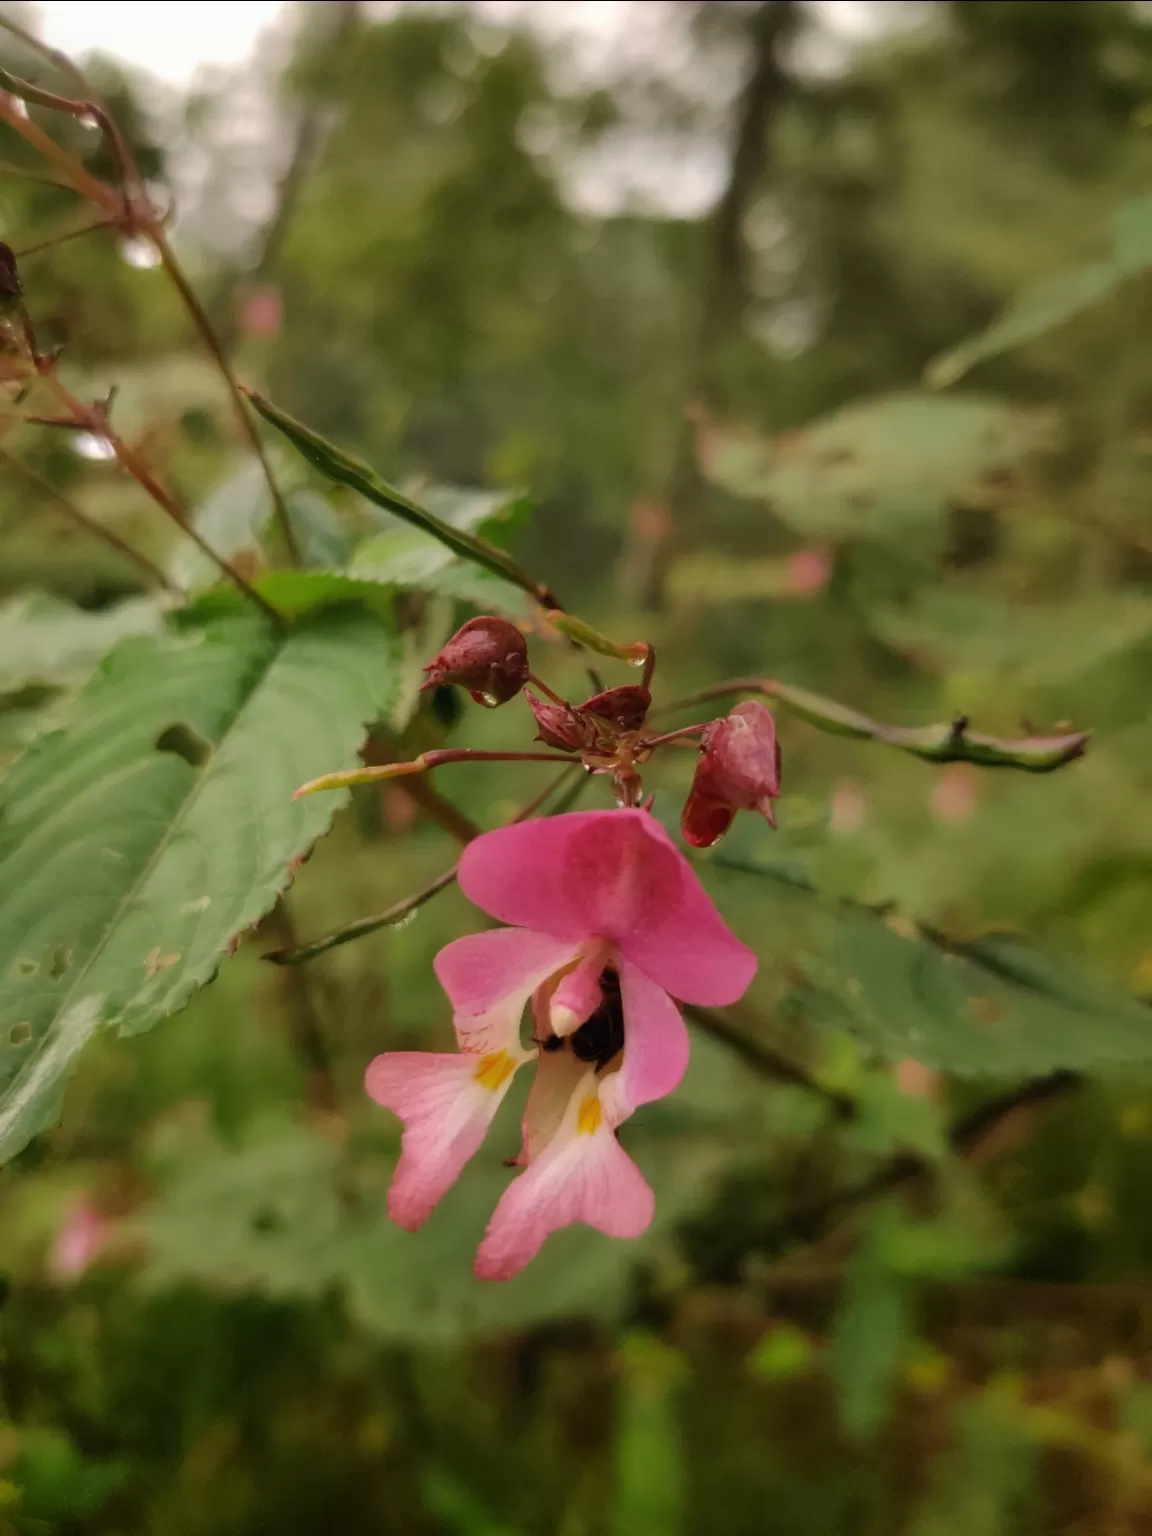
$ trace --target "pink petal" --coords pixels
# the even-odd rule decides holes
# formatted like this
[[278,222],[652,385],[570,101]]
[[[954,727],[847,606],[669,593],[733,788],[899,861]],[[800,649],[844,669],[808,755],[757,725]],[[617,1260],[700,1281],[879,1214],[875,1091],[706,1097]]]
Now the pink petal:
[[529,996],[558,970],[577,957],[579,946],[551,935],[522,928],[509,928],[466,936],[452,942],[439,952],[433,966],[453,1006],[457,1037],[462,1051],[484,1052],[518,1046],[521,1015]]
[[524,1055],[498,1051],[486,1055],[413,1052],[392,1052],[376,1057],[367,1068],[365,1084],[368,1095],[403,1121],[402,1151],[388,1194],[388,1213],[397,1224],[411,1231],[420,1227],[481,1145],[488,1128]]
[[717,1005],[733,1002],[743,994],[756,968],[755,956],[731,934],[684,857],[650,813],[632,809],[568,814],[504,827],[476,838],[462,853],[459,880],[466,897],[494,917],[564,938],[579,939],[593,935],[615,941],[647,974],[675,996],[695,1003]]
[[689,1060],[689,1037],[683,1018],[670,996],[627,960],[620,961],[620,976],[625,1025],[625,1048],[620,1069],[604,1078],[600,1092],[606,1118],[615,1127],[632,1114],[638,1106],[671,1094],[683,1077]]
[[548,1235],[574,1222],[582,1222],[612,1237],[635,1238],[649,1226],[654,1208],[654,1195],[634,1162],[625,1154],[599,1108],[594,1075],[587,1074],[572,1097],[562,1126],[545,1151],[509,1186],[499,1202],[475,1257],[474,1271],[479,1279],[506,1280],[520,1271],[538,1253]]

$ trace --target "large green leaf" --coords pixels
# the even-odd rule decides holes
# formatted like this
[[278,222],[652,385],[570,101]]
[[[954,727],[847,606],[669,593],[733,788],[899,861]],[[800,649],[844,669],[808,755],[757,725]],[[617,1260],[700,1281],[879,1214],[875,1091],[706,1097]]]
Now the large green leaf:
[[991,325],[934,361],[927,370],[927,382],[940,389],[954,382],[980,362],[1030,342],[1110,298],[1126,281],[1152,268],[1152,194],[1126,204],[1114,213],[1111,223],[1113,250],[1107,258],[1042,279],[1025,289]]
[[1152,1009],[1005,935],[959,944],[894,915],[854,903],[821,898],[800,873],[785,866],[756,863],[721,855],[715,865],[762,878],[762,958],[801,976],[797,1002],[813,1019],[853,1030],[887,1058],[909,1057],[959,1074],[997,1076],[1044,1073],[1056,1068],[1095,1068],[1126,1062],[1152,1063]]
[[1016,407],[982,396],[940,398],[926,392],[903,392],[851,404],[807,426],[769,438],[741,429],[713,428],[702,436],[701,465],[708,478],[734,495],[766,501],[779,518],[805,536],[903,540],[911,534],[937,536],[946,507],[958,495],[980,489],[981,483],[1050,444],[1052,425],[1050,414]]
[[213,974],[225,950],[270,908],[298,860],[330,823],[333,805],[291,800],[296,785],[337,763],[354,764],[366,723],[388,709],[395,684],[396,639],[368,613],[350,610],[326,614],[283,632],[248,614],[225,615],[152,638],[128,640],[109,656],[79,697],[65,728],[40,739],[15,763],[0,795],[0,1156],[11,1155],[53,1117],[68,1065],[87,1037],[103,1022],[135,1033],[180,1007]]

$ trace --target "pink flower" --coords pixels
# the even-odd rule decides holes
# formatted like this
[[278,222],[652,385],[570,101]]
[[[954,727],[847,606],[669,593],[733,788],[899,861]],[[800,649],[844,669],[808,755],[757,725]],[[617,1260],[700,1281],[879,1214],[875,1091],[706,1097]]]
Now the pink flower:
[[107,1241],[112,1224],[85,1196],[81,1196],[71,1205],[64,1223],[58,1231],[49,1256],[49,1269],[56,1279],[66,1282],[78,1279],[98,1256]]
[[736,705],[725,718],[711,722],[704,732],[693,783],[682,812],[681,829],[684,840],[694,847],[711,847],[728,831],[738,810],[758,810],[773,828],[776,824],[773,801],[779,794],[781,763],[773,716],[761,703],[751,700]]
[[[523,1117],[519,1173],[500,1199],[476,1257],[475,1274],[484,1279],[508,1279],[532,1260],[551,1231],[581,1221],[613,1237],[635,1237],[647,1228],[653,1212],[653,1192],[617,1140],[617,1129],[637,1108],[672,1092],[686,1070],[689,1048],[686,1027],[673,999],[705,1005],[727,1005],[742,996],[756,969],[756,958],[727,928],[687,862],[656,820],[644,810],[623,809],[566,815],[508,826],[477,838],[463,852],[458,880],[466,896],[481,909],[512,926],[465,937],[448,944],[436,958],[435,970],[453,1006],[457,1053],[387,1052],[367,1068],[366,1091],[404,1122],[401,1157],[389,1193],[389,1215],[408,1230],[418,1229],[478,1149],[517,1070],[534,1059],[538,1066]],[[521,1042],[521,1016],[530,1002],[535,1028],[531,1049]]]

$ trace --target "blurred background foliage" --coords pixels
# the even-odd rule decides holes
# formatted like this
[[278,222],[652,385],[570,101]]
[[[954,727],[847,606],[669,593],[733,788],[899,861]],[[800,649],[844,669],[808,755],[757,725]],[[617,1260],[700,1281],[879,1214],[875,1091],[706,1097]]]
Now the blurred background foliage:
[[[441,497],[443,514],[483,528],[608,632],[656,643],[662,701],[730,675],[775,675],[903,725],[963,715],[1007,737],[1072,721],[1095,732],[1085,760],[1047,778],[929,764],[785,721],[780,832],[741,824],[703,871],[732,925],[762,954],[759,981],[736,1016],[742,1048],[701,1031],[683,1091],[638,1116],[627,1143],[658,1191],[657,1225],[632,1246],[571,1230],[507,1287],[474,1283],[469,1258],[501,1180],[516,1113],[421,1235],[399,1233],[381,1215],[397,1127],[362,1099],[363,1066],[380,1049],[440,1043],[449,1024],[430,959],[478,916],[450,889],[416,916],[291,971],[262,964],[261,953],[388,906],[451,863],[453,839],[397,786],[362,794],[299,874],[292,894],[183,1013],[152,1036],[94,1041],[68,1087],[61,1121],[0,1174],[0,1532],[395,1532],[410,1536],[760,1536],[1095,1536],[1152,1530],[1152,985],[1149,683],[1152,678],[1152,25],[1146,5],[1097,0],[625,5],[606,9],[594,57],[573,40],[571,5],[287,5],[255,64],[176,101],[103,58],[87,62],[151,181],[174,189],[175,237],[241,376],[397,482],[492,493]],[[267,506],[214,375],[148,253],[96,234],[29,251],[78,224],[76,203],[4,132],[0,235],[19,251],[28,308],[90,392],[116,384],[118,427],[192,504],[214,544],[258,572]],[[111,643],[157,623],[135,567],[67,519],[60,492],[194,586],[209,576],[93,442],[4,419],[0,450],[0,754],[6,762],[54,724]],[[405,585],[408,670],[390,723],[407,745],[520,743],[521,705],[486,715],[443,697],[414,713],[412,669],[490,589],[284,457],[276,459],[310,560]],[[539,783],[520,765],[438,774],[439,789],[484,826],[513,814]],[[661,766],[659,809],[674,817],[692,762]],[[52,123],[106,175],[95,130]],[[46,81],[45,63],[5,38],[4,64]],[[548,680],[579,692],[580,671],[552,650]]]

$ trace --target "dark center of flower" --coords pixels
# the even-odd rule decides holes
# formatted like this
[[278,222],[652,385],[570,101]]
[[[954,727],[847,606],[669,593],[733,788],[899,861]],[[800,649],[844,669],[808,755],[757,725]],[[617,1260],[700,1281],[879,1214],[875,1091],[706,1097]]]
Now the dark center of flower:
[[[613,966],[606,966],[600,976],[601,1002],[588,1019],[573,1032],[569,1038],[573,1053],[581,1062],[594,1063],[598,1072],[624,1048],[624,1020],[618,973]],[[552,1035],[542,1042],[542,1048],[549,1052],[560,1050],[565,1046],[565,1038]]]

